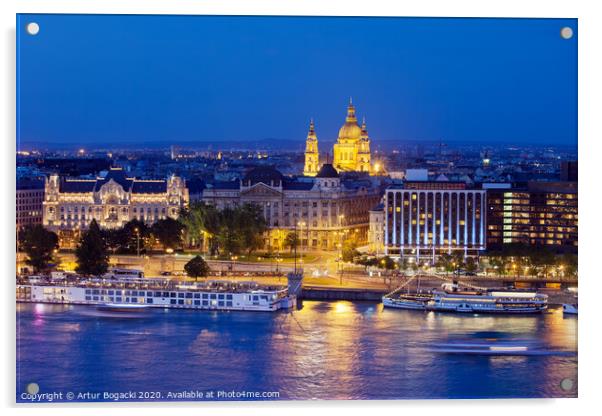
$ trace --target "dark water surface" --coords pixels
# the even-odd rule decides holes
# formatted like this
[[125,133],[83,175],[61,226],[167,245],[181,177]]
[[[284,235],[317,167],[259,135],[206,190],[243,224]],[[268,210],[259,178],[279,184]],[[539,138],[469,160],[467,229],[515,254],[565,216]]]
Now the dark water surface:
[[[566,317],[557,309],[541,315],[525,316],[478,316],[383,309],[381,304],[357,302],[325,302],[305,301],[301,309],[292,313],[228,312],[211,312],[155,309],[134,317],[97,311],[94,307],[33,304],[17,304],[17,401],[31,401],[24,394],[29,383],[38,383],[40,393],[62,393],[65,401],[68,392],[75,394],[75,400],[112,400],[105,393],[132,393],[134,400],[182,400],[185,394],[203,394],[202,400],[252,399],[254,395],[269,394],[259,400],[274,399],[274,391],[280,400],[311,399],[362,399],[576,397],[577,355],[512,356],[475,356],[447,354],[431,351],[434,344],[460,338],[472,338],[484,331],[495,331],[508,338],[538,340],[546,349],[577,351],[577,318]],[[560,385],[563,379],[574,380],[574,385],[565,391]],[[81,397],[77,393],[99,393]]]

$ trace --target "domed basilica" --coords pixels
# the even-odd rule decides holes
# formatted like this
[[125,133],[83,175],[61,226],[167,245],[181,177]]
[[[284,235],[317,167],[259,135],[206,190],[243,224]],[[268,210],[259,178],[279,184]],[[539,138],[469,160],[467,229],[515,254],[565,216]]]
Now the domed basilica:
[[[333,147],[333,166],[339,171],[346,171],[371,172],[371,164],[370,141],[367,130],[365,118],[360,128],[355,113],[355,107],[350,99],[347,111],[347,116],[344,125],[340,128],[337,141]],[[306,141],[304,176],[316,176],[319,169],[319,162],[318,141],[313,120],[310,122],[310,129]]]

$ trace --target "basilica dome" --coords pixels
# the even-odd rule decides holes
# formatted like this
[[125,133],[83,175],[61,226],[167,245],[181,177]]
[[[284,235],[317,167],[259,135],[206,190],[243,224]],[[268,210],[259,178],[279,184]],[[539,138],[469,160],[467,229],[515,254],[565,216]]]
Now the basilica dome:
[[339,139],[342,140],[342,139],[358,141],[361,136],[361,129],[357,123],[358,122],[347,122],[339,129]]
[[338,138],[340,142],[342,140],[359,141],[363,132],[357,122],[354,105],[350,101],[348,108],[346,120],[344,125],[340,128]]

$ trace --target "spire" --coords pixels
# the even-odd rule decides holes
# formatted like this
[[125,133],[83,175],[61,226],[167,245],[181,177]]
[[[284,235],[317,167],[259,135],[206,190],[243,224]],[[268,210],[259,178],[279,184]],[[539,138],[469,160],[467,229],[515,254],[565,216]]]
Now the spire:
[[368,135],[367,126],[365,116],[364,116],[362,120],[361,133],[361,139],[368,140],[369,136]]
[[357,122],[357,120],[355,114],[355,108],[352,101],[352,98],[350,97],[349,105],[348,106],[347,113],[346,122]]
[[309,130],[307,138],[310,139],[317,139],[315,132],[315,127],[314,122],[312,117],[310,120],[310,123]]

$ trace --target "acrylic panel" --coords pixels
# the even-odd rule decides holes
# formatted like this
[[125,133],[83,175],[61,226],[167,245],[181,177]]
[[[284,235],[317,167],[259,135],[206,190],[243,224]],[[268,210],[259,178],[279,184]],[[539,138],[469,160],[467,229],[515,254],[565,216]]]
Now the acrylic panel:
[[17,16],[17,151],[16,402],[229,401],[550,398],[577,397],[577,222],[577,19],[112,15],[22,14]]

